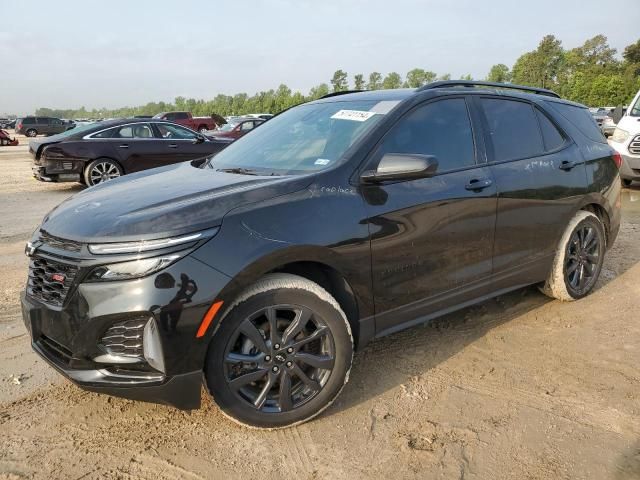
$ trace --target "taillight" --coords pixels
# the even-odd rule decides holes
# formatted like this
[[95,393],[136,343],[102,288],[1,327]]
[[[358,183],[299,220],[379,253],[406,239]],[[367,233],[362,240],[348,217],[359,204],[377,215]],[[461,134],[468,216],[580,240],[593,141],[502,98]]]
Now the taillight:
[[622,164],[622,157],[620,153],[619,152],[615,152],[612,156],[613,159],[618,169],[620,169],[620,168]]

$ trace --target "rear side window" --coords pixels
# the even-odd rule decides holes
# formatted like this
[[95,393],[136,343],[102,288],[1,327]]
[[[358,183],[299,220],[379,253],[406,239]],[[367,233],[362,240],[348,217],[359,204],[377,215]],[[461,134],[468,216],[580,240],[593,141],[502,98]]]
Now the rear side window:
[[579,130],[583,134],[588,138],[597,142],[606,143],[606,139],[597,124],[595,120],[587,108],[579,107],[567,104],[552,102],[545,102],[558,112]]
[[481,102],[489,128],[489,134],[494,154],[494,161],[503,161],[527,158],[539,155],[544,152],[544,148],[537,119],[531,105],[527,103],[518,101],[488,98],[482,98]]
[[178,120],[183,119],[188,119],[189,117],[187,113],[185,112],[179,112],[174,115],[174,119]]
[[536,108],[535,110],[539,121],[545,147],[545,151],[550,151],[555,150],[564,144],[564,138],[557,128],[549,119],[546,115]]
[[474,165],[475,161],[475,152],[471,125],[465,99],[457,98],[432,102],[415,108],[392,127],[385,137],[375,157],[378,161],[386,153],[434,155],[439,161],[438,173]]
[[45,125],[49,124],[49,120],[51,120],[47,117],[37,117],[36,123]]
[[29,124],[35,124],[35,118],[33,117],[27,117],[22,120],[22,123],[26,125]]

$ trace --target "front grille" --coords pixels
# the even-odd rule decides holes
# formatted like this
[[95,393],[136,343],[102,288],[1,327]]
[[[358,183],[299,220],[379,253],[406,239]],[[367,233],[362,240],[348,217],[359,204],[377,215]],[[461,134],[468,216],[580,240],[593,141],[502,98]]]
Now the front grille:
[[143,358],[143,333],[145,325],[148,320],[148,317],[138,317],[113,324],[105,333],[102,337],[100,344],[106,352],[114,355]]
[[60,238],[49,234],[42,229],[40,232],[40,241],[47,245],[57,249],[61,249],[74,252],[80,252],[82,247],[81,243],[70,240]]
[[69,364],[72,358],[72,352],[67,348],[61,344],[50,338],[43,335],[38,340],[39,346],[51,357],[55,358],[61,362],[67,365]]
[[70,289],[73,285],[75,277],[78,271],[78,267],[74,265],[62,263],[40,257],[33,257],[30,262],[28,282],[27,285],[27,294],[33,298],[49,305],[61,307]]
[[629,152],[632,154],[640,155],[640,135],[636,135],[630,143],[629,148]]

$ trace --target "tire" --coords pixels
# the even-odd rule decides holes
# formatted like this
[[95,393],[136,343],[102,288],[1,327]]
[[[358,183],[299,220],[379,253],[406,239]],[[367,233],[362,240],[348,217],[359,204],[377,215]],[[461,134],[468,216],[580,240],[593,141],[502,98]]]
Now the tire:
[[632,182],[632,180],[630,179],[621,179],[622,183],[622,185],[625,187],[627,187],[631,186]]
[[8,146],[10,141],[11,140],[3,138],[1,139],[0,140],[0,145],[3,146]]
[[198,128],[198,131],[201,133],[207,132],[206,131],[209,129],[205,126],[203,125]]
[[269,274],[245,291],[227,310],[212,338],[207,354],[204,371],[204,379],[209,392],[224,414],[236,422],[249,427],[273,429],[293,426],[308,421],[330,406],[347,382],[353,359],[353,339],[347,318],[336,300],[324,289],[310,280],[291,274]]
[[547,296],[563,301],[573,301],[588,295],[595,285],[600,274],[604,258],[606,243],[606,234],[602,223],[596,215],[587,211],[579,211],[569,223],[559,243],[550,273],[541,290]]
[[28,129],[25,134],[28,137],[36,137],[37,135],[37,131],[34,129]]
[[120,165],[116,161],[106,158],[100,158],[93,161],[85,168],[84,175],[84,181],[87,186],[93,186],[121,176],[123,175],[123,171]]

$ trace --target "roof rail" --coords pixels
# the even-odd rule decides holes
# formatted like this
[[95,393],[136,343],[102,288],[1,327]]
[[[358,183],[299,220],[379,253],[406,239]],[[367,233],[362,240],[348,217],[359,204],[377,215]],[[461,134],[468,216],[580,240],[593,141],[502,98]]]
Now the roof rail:
[[417,91],[423,91],[433,89],[455,87],[459,86],[464,87],[492,87],[498,89],[510,89],[539,94],[557,98],[561,98],[559,94],[551,90],[542,88],[502,83],[481,81],[463,80],[449,80],[445,81],[436,81],[423,86],[417,89]]
[[346,94],[362,92],[366,90],[345,90],[343,91],[338,91],[326,94],[326,95],[319,97],[319,99],[329,98]]

